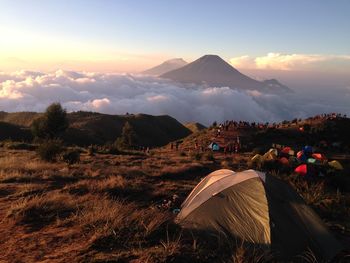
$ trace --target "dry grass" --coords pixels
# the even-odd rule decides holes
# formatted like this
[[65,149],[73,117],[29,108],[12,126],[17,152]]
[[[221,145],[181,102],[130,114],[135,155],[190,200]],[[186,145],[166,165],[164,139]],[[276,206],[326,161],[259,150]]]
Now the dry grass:
[[40,229],[58,220],[66,219],[74,214],[78,207],[78,203],[76,199],[69,195],[57,192],[44,195],[39,195],[32,197],[22,198],[12,204],[8,210],[6,216],[7,219],[12,219],[18,225],[22,224],[30,226],[33,229]]
[[[76,249],[78,254],[87,262],[246,262],[276,262],[273,255],[268,252],[241,244],[233,244],[225,240],[212,240],[203,233],[192,233],[184,231],[173,223],[174,214],[170,211],[159,210],[155,205],[176,193],[183,199],[199,181],[204,176],[213,170],[223,167],[238,170],[247,166],[247,159],[243,156],[228,157],[223,155],[215,155],[213,159],[208,161],[205,154],[199,158],[193,154],[179,157],[179,152],[154,151],[152,155],[119,155],[97,154],[93,156],[82,154],[81,163],[68,167],[63,163],[46,163],[38,160],[32,152],[19,151],[8,154],[0,153],[0,215],[3,219],[0,231],[13,246],[20,240],[24,251],[18,250],[16,258],[26,258],[28,262],[34,262],[44,254],[52,254],[50,247],[60,252],[62,262],[69,259],[63,248],[67,242],[72,245],[76,242],[80,244]],[[282,174],[274,174],[288,181],[303,196],[307,203],[313,206],[328,222],[340,225],[347,231],[350,226],[342,218],[350,217],[348,195],[331,191],[325,183],[319,182],[308,183],[302,180],[292,179]],[[70,241],[58,238],[62,232],[67,232]],[[41,245],[33,246],[32,244],[38,238]],[[0,249],[6,249],[5,242],[0,243]]]

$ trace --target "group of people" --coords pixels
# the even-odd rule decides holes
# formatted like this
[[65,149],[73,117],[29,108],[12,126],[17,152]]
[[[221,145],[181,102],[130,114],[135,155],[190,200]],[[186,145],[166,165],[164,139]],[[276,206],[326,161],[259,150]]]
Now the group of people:
[[322,114],[316,115],[307,119],[308,120],[331,120],[339,118],[347,118],[347,115],[346,114],[334,113],[329,113],[327,114]]
[[238,121],[230,120],[231,121],[227,120],[226,121],[218,125],[218,130],[222,131],[236,130],[242,128],[249,128],[266,129],[269,125],[269,123],[268,122],[264,123],[256,122]]

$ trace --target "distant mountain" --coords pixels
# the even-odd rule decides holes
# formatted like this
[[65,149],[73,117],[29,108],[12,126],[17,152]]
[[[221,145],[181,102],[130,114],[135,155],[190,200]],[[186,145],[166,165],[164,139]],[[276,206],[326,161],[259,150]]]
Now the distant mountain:
[[187,83],[206,84],[215,87],[226,87],[250,90],[256,90],[273,93],[278,92],[290,92],[291,90],[287,87],[281,84],[277,80],[257,81],[241,73],[232,66],[217,55],[206,55],[182,67],[163,74],[160,77],[169,79],[180,82]]
[[[69,127],[63,137],[65,142],[78,145],[104,144],[108,142],[114,142],[119,137],[126,122],[129,122],[133,128],[139,141],[139,146],[162,146],[172,141],[181,139],[191,134],[191,131],[175,119],[167,115],[159,116],[155,116],[144,114],[112,115],[89,112],[75,112],[68,113]],[[10,113],[0,112],[0,124],[1,134],[0,139],[9,139],[9,138],[26,140],[31,137],[29,128],[33,120],[41,116],[43,113],[24,112]]]
[[193,132],[194,133],[195,133],[207,128],[207,127],[201,124],[201,123],[196,122],[192,122],[190,123],[186,123],[185,126],[187,128]]
[[142,72],[142,74],[158,76],[173,70],[180,68],[184,66],[188,63],[181,58],[173,58],[175,59],[168,60],[159,65],[147,70]]

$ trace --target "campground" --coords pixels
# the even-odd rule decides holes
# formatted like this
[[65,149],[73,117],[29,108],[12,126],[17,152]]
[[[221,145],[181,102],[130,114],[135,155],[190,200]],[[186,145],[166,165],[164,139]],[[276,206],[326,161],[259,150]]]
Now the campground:
[[[345,248],[333,261],[338,262],[348,262],[350,253],[350,192],[346,189],[350,168],[350,158],[348,154],[333,150],[324,152],[328,159],[337,160],[342,164],[343,170],[321,176],[316,176],[309,180],[276,162],[258,167],[251,159],[257,154],[263,155],[272,145],[270,141],[258,147],[243,149],[237,152],[212,151],[206,148],[212,140],[216,138],[216,128],[210,128],[191,135],[184,139],[177,150],[169,144],[163,147],[151,149],[148,153],[141,151],[129,151],[117,154],[98,152],[92,154],[85,148],[80,148],[80,162],[68,165],[61,160],[51,163],[40,160],[35,150],[11,149],[4,146],[0,148],[0,253],[0,262],[259,262],[278,262],[273,254],[248,247],[241,243],[222,244],[208,240],[201,233],[195,234],[184,230],[173,221],[176,216],[174,211],[203,177],[216,170],[224,168],[236,171],[242,171],[251,168],[263,170],[291,185],[315,211],[326,225]],[[298,256],[302,262],[316,262],[312,254],[307,252]],[[243,143],[251,140],[239,134]],[[177,204],[171,201],[175,194],[178,199]],[[277,139],[275,143],[282,144],[283,140]],[[270,136],[268,133],[259,136]]]

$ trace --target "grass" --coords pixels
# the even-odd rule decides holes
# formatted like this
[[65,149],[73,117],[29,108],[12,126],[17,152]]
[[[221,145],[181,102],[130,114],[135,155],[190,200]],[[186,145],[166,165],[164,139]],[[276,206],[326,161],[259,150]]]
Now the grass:
[[[227,240],[218,240],[203,233],[193,233],[184,230],[174,223],[175,214],[171,211],[158,208],[157,204],[175,194],[184,199],[201,178],[215,169],[224,168],[238,170],[247,168],[247,158],[239,155],[232,157],[221,154],[203,153],[200,159],[195,153],[182,156],[177,152],[158,149],[151,155],[138,154],[116,155],[96,153],[93,157],[82,150],[80,163],[68,166],[61,161],[54,163],[43,162],[37,158],[34,152],[13,150],[0,151],[0,218],[4,218],[0,225],[0,233],[6,242],[0,242],[0,250],[7,251],[4,261],[10,259],[17,261],[34,262],[57,257],[57,261],[82,262],[247,262],[277,262],[274,254],[243,243],[237,243]],[[273,174],[290,183],[338,235],[350,236],[350,226],[346,219],[350,218],[350,199],[348,193],[339,191],[325,181],[308,182],[294,178],[282,173]],[[303,255],[305,261],[312,262],[312,255]]]
[[44,195],[39,195],[31,197],[22,198],[15,202],[10,207],[7,212],[6,217],[14,220],[15,224],[19,225],[23,224],[28,226],[32,229],[39,230],[47,225],[51,224],[57,220],[65,219],[69,217],[76,211],[77,207],[77,202],[73,197],[66,194],[58,193],[52,193]]

